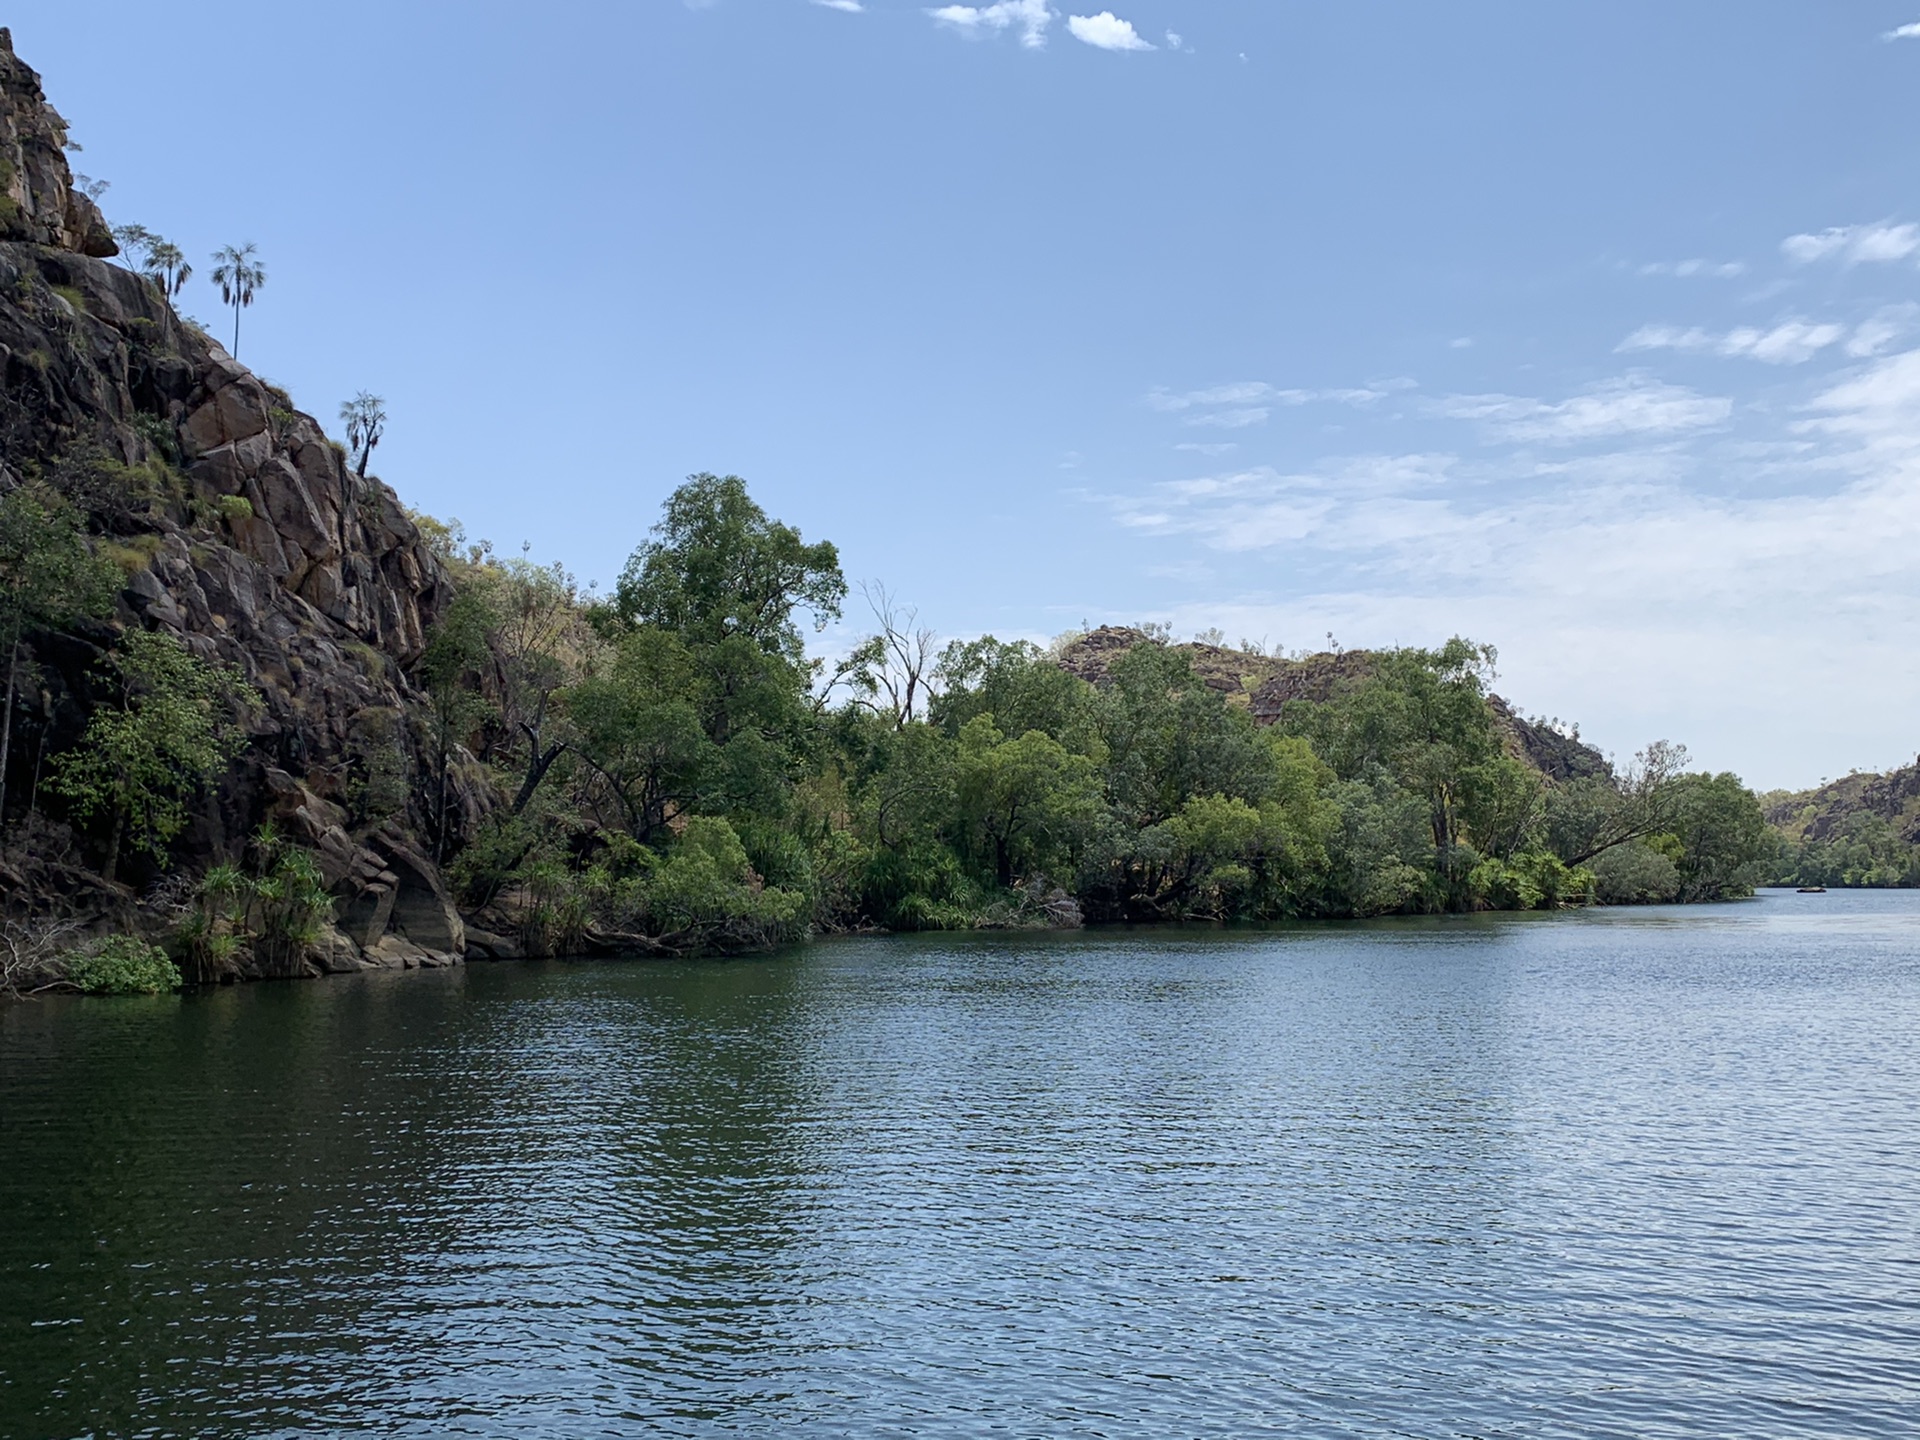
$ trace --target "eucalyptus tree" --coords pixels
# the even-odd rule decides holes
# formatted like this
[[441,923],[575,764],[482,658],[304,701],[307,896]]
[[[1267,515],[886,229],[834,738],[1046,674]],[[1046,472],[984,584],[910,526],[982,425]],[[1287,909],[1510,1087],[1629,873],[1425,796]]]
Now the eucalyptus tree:
[[387,418],[383,398],[362,390],[340,407],[339,416],[346,428],[347,444],[350,452],[357,452],[356,475],[364,480],[372,450],[380,443]]
[[249,242],[237,247],[228,245],[215,252],[216,267],[211,278],[220,291],[223,303],[232,307],[235,313],[233,355],[237,359],[240,312],[254,301],[256,292],[267,280],[266,272],[258,258],[255,243]]
[[144,255],[159,237],[142,225],[131,223],[111,227],[111,233],[122,255],[126,257],[130,268],[143,272],[145,267]]

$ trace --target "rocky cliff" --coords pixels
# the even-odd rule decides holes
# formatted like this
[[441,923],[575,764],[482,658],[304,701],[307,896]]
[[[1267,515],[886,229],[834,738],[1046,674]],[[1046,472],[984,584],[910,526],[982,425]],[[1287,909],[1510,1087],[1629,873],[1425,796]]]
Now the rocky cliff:
[[1920,758],[1912,764],[1882,773],[1856,773],[1807,792],[1778,792],[1763,797],[1768,822],[1792,840],[1826,841],[1842,833],[1851,817],[1867,813],[1890,822],[1901,840],[1909,844],[1920,844]]
[[[179,868],[189,874],[218,859],[238,859],[264,819],[315,851],[342,920],[301,963],[308,969],[443,962],[463,953],[462,926],[421,838],[431,833],[411,778],[427,773],[430,750],[422,697],[408,676],[450,594],[445,572],[388,486],[355,475],[317,422],[174,311],[153,282],[109,261],[116,248],[96,207],[74,189],[64,152],[65,126],[0,29],[0,493],[35,477],[51,481],[86,511],[93,548],[120,566],[126,579],[111,623],[29,637],[38,690],[18,705],[10,794],[26,796],[38,759],[76,741],[94,705],[99,663],[116,632],[132,626],[168,631],[201,657],[237,666],[264,697],[246,754],[176,847]],[[64,907],[115,924],[152,925],[157,870],[131,868],[126,885],[107,885],[89,871],[95,837],[24,819],[15,810],[12,847],[0,852],[0,907]],[[449,829],[470,827],[491,801],[476,768],[455,773]]]

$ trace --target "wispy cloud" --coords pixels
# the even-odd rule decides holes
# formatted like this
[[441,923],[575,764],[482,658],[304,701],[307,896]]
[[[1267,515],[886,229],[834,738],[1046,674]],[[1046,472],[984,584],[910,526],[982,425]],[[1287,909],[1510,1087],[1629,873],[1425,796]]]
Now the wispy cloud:
[[1920,316],[1920,305],[1903,303],[1884,307],[1858,326],[1845,348],[1848,354],[1855,357],[1870,357],[1884,352],[1913,329],[1916,318]]
[[1800,364],[1814,357],[1822,350],[1841,342],[1847,335],[1847,326],[1790,319],[1770,328],[1740,327],[1718,335],[1698,327],[1684,328],[1668,325],[1645,325],[1621,342],[1616,351],[1631,352],[1665,349],[1753,359],[1772,364]]
[[1920,38],[1920,22],[1914,22],[1899,26],[1882,34],[1881,39],[1885,41]]
[[1661,276],[1679,278],[1736,278],[1746,273],[1748,267],[1742,261],[1716,262],[1700,258],[1692,258],[1675,262],[1655,262],[1641,265],[1636,272],[1643,276]]
[[1167,30],[1165,34],[1166,43],[1168,48],[1175,51],[1180,51],[1188,48],[1182,35],[1172,30]]
[[[1396,378],[1358,387],[1336,388],[1283,388],[1257,381],[1235,382],[1187,392],[1171,392],[1163,387],[1154,389],[1145,398],[1149,407],[1171,413],[1204,410],[1213,407],[1237,407],[1240,414],[1258,410],[1257,419],[1265,419],[1268,405],[1296,407],[1320,402],[1367,407],[1398,392],[1416,388],[1412,379]],[[1224,422],[1195,415],[1186,421],[1191,424],[1219,424]],[[1257,420],[1241,420],[1238,424],[1257,423]]]
[[1118,18],[1112,12],[1104,11],[1092,16],[1069,15],[1067,23],[1069,31],[1074,37],[1091,46],[1112,51],[1145,51],[1157,48],[1137,33],[1131,22]]
[[1847,265],[1894,262],[1906,259],[1920,249],[1920,225],[1882,223],[1829,228],[1821,232],[1796,234],[1782,242],[1782,251],[1793,263],[1804,264],[1831,259]]
[[1055,14],[1045,0],[998,0],[992,4],[981,6],[954,4],[927,11],[935,21],[964,33],[978,35],[1017,30],[1022,47],[1036,49],[1045,47],[1048,28]]
[[1191,426],[1230,429],[1237,429],[1264,423],[1270,413],[1268,406],[1246,406],[1201,412],[1184,417],[1183,423]]
[[864,7],[859,0],[812,0],[813,4],[845,13],[863,13]]
[[1503,394],[1457,395],[1436,401],[1431,409],[1442,417],[1479,422],[1494,438],[1518,442],[1574,443],[1612,437],[1674,435],[1722,424],[1732,412],[1732,400],[1702,395],[1685,387],[1666,384],[1637,373],[1602,382],[1573,397],[1555,402]]
[[[1708,413],[1646,414],[1611,447],[1546,459],[1520,448],[1469,460],[1444,453],[1334,456],[1298,472],[1240,466],[1106,499],[1116,522],[1135,534],[1184,540],[1218,560],[1221,576],[1174,613],[1183,630],[1221,624],[1231,632],[1309,641],[1332,629],[1350,643],[1432,643],[1454,630],[1501,643],[1504,694],[1587,720],[1588,737],[1624,753],[1658,734],[1689,740],[1713,768],[1735,768],[1756,784],[1801,783],[1912,747],[1910,716],[1920,709],[1920,670],[1894,662],[1920,642],[1920,357],[1916,350],[1878,359],[1818,389],[1786,439],[1742,443],[1664,434],[1676,419],[1706,419]],[[1501,397],[1462,397],[1504,423],[1541,424],[1543,410],[1565,420],[1592,392],[1567,406]],[[1611,388],[1658,395],[1662,388],[1632,377]],[[1755,465],[1769,466],[1764,486],[1754,486]],[[1234,593],[1232,575],[1257,588]]]
[[1768,328],[1739,327],[1720,334],[1702,328],[1655,324],[1640,327],[1619,344],[1615,351],[1625,353],[1662,349],[1760,360],[1767,363],[1794,365],[1806,362],[1824,350],[1844,342],[1844,353],[1857,359],[1880,355],[1913,329],[1920,306],[1908,303],[1886,306],[1855,326],[1790,319]]
[[1907,458],[1920,458],[1920,350],[1911,350],[1883,358],[1820,393],[1808,407],[1818,417],[1802,425],[1801,429],[1848,437],[1867,443],[1870,452],[1879,455],[1890,449]]

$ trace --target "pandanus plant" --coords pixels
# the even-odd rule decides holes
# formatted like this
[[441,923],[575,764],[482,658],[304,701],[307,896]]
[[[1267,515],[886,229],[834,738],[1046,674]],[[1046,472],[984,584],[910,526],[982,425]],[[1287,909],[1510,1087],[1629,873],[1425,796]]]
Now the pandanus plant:
[[233,355],[237,359],[240,312],[252,303],[256,292],[266,281],[266,273],[258,258],[256,245],[249,242],[239,246],[224,246],[214,254],[216,267],[212,273],[213,282],[219,287],[223,303],[232,307],[235,313]]

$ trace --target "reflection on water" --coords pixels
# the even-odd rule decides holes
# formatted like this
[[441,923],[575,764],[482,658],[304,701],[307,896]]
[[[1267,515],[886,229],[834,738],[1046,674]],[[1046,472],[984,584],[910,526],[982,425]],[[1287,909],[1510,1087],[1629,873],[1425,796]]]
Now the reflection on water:
[[1920,895],[1832,895],[1700,909],[1222,932],[936,937],[822,944],[770,960],[700,965],[509,965],[219,991],[183,999],[37,1003],[0,1012],[0,1435],[779,1433],[799,1425],[861,1435],[1854,1435],[1898,1432],[1920,1404]]

